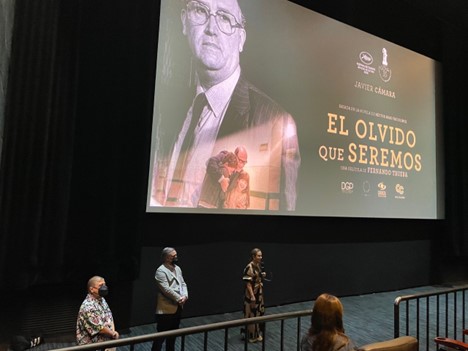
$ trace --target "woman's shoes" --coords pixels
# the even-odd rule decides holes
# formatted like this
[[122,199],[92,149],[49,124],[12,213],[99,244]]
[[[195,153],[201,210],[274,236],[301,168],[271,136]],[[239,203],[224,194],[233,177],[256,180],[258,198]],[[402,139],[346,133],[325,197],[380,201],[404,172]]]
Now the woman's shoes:
[[260,335],[256,338],[250,338],[249,341],[250,343],[261,342],[263,341],[263,337]]

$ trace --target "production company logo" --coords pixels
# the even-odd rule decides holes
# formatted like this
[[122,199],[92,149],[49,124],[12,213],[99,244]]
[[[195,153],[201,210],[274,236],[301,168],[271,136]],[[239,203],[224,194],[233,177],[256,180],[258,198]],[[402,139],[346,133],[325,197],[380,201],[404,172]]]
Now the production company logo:
[[341,184],[341,189],[342,193],[350,194],[353,193],[354,185],[354,183],[352,182],[348,182],[342,181]]
[[395,190],[397,194],[395,197],[397,199],[405,199],[404,193],[405,195],[405,190],[404,186],[398,183],[395,186]]
[[382,198],[386,198],[387,197],[387,193],[386,190],[387,186],[382,182],[381,181],[378,185],[378,197]]

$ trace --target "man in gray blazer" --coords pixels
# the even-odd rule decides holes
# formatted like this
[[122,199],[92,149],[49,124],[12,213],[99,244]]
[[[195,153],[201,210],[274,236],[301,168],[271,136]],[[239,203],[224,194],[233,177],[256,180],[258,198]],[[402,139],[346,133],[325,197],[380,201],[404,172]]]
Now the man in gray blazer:
[[[157,297],[156,314],[157,331],[161,332],[169,330],[178,329],[181,319],[183,306],[188,299],[188,289],[183,277],[181,268],[177,264],[178,260],[177,251],[171,247],[165,247],[161,253],[161,260],[162,264],[156,269],[155,278],[158,289]],[[175,351],[175,337],[169,338],[160,338],[154,341],[151,351],[161,351],[162,345],[166,340],[166,351]]]

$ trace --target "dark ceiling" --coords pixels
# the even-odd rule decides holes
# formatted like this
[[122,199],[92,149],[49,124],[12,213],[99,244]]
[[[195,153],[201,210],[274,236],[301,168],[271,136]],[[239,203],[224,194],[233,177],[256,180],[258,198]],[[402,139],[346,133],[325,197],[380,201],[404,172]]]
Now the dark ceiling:
[[413,6],[420,11],[428,15],[426,16],[432,17],[441,23],[443,23],[456,30],[466,30],[468,21],[468,0],[447,0],[443,1],[439,0],[406,0],[405,2]]

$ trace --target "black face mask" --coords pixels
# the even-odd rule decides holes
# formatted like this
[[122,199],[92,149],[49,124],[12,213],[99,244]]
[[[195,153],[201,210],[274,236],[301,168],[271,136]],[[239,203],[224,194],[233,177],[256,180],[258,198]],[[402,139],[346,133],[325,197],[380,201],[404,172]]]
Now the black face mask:
[[98,291],[99,296],[104,297],[108,295],[109,290],[107,286],[105,285],[104,285],[100,287]]
[[176,257],[174,257],[172,261],[172,264],[175,265],[178,263],[178,258]]

